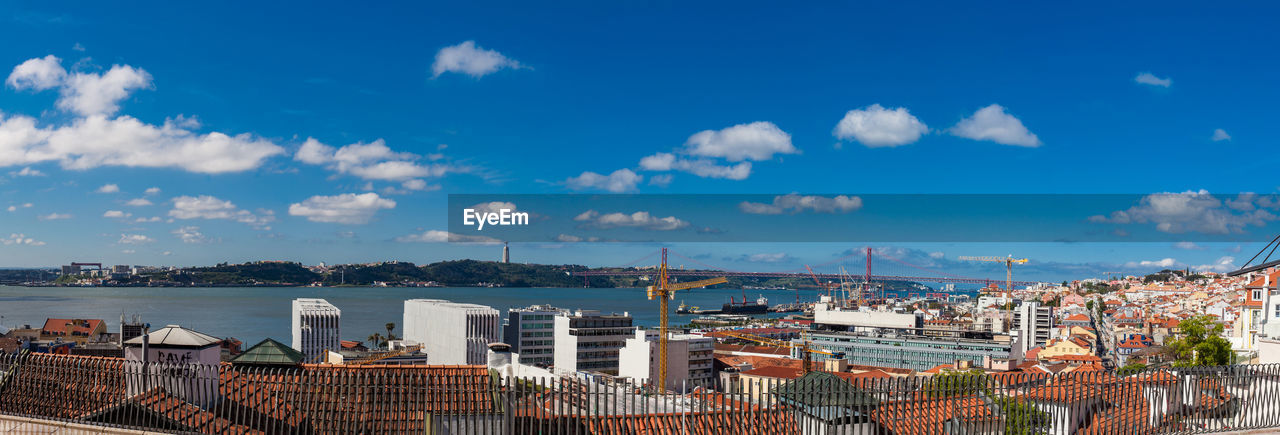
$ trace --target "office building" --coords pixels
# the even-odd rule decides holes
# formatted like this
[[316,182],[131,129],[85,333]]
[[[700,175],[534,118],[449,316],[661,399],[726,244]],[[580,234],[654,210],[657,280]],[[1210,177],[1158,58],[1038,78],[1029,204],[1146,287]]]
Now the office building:
[[548,366],[554,363],[554,318],[559,315],[568,313],[568,311],[545,305],[523,308],[509,309],[507,322],[503,330],[504,342],[511,346],[511,351],[519,356],[519,363],[528,365]]
[[[683,334],[670,334],[668,341],[667,374],[665,380],[666,388],[683,392],[699,386],[708,387],[714,383],[714,338],[697,335]],[[619,376],[626,377],[641,383],[655,383],[659,373],[660,352],[658,340],[658,330],[637,330],[632,338],[627,339],[625,345],[619,352]]]
[[619,352],[626,340],[633,337],[636,329],[633,325],[633,320],[628,313],[603,315],[598,311],[590,310],[579,310],[570,315],[557,316],[554,320],[554,367],[559,372],[596,372],[613,375],[618,374],[619,364]]
[[431,299],[414,299],[405,301],[403,323],[404,339],[408,342],[420,344],[430,364],[487,364],[488,344],[502,341],[502,331],[499,311],[488,306]]
[[327,351],[336,351],[340,349],[340,325],[341,311],[336,307],[323,299],[307,298],[300,298],[292,301],[292,347],[305,355],[308,362],[320,362]]
[[[846,359],[850,364],[925,370],[944,364],[953,364],[966,361],[976,367],[1000,370],[1008,370],[1020,362],[1023,354],[1017,339],[1009,336],[997,335],[992,339],[931,337],[911,334],[834,331],[817,331],[809,333],[813,346],[832,352],[843,352]],[[823,354],[814,354],[815,359],[826,359]]]
[[1015,308],[1013,315],[1013,330],[1018,331],[1022,339],[1022,353],[1026,352],[1032,348],[1045,345],[1049,342],[1054,325],[1052,307],[1042,306],[1036,301],[1023,301],[1020,305]]

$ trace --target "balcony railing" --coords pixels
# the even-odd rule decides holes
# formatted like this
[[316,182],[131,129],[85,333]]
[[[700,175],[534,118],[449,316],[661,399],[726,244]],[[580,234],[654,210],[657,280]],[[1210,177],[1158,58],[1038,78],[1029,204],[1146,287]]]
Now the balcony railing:
[[1280,364],[1149,370],[1121,374],[1083,369],[1055,375],[1024,373],[968,374],[851,379],[817,371],[794,380],[732,381],[726,385],[668,385],[672,392],[605,378],[508,377],[482,366],[336,366],[314,365],[284,367],[144,364],[108,358],[42,355],[0,356],[0,415],[161,432],[246,434],[343,433],[570,434],[655,433],[669,434],[1046,433],[1118,434],[1191,433],[1280,429]]

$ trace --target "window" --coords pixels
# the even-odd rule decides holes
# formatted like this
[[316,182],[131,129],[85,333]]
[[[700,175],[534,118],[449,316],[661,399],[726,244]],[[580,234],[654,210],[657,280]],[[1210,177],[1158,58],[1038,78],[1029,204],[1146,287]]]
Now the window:
[[1262,300],[1262,291],[1260,290],[1254,290],[1253,293],[1253,300],[1258,300],[1258,301]]
[[1276,304],[1274,307],[1274,313],[1273,317],[1278,318],[1280,318],[1280,304]]

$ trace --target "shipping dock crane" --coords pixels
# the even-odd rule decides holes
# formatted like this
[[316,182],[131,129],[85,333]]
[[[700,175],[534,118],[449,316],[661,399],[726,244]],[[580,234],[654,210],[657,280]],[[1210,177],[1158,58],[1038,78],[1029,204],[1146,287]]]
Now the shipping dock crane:
[[647,296],[649,300],[659,299],[660,308],[659,343],[659,362],[658,385],[659,390],[665,390],[665,380],[667,372],[668,346],[668,334],[669,300],[673,299],[676,291],[704,287],[728,282],[726,277],[720,277],[683,283],[673,283],[669,281],[667,258],[667,248],[663,247],[661,251],[661,262],[659,268],[659,276],[656,284],[647,287]]
[[841,352],[831,352],[824,349],[813,346],[809,340],[804,339],[798,344],[793,342],[774,339],[730,330],[718,331],[726,336],[742,340],[755,342],[771,346],[788,348],[800,350],[802,357],[802,373],[808,374],[811,371],[812,359],[811,355],[815,353],[829,356],[838,359],[844,359],[845,353]]
[[1029,261],[1027,258],[1017,259],[1013,258],[1011,255],[1007,257],[989,256],[964,256],[956,257],[960,260],[978,261],[987,262],[994,262],[1005,263],[1007,268],[1007,280],[1005,290],[1008,292],[1012,292],[1012,272],[1014,264],[1023,264]]

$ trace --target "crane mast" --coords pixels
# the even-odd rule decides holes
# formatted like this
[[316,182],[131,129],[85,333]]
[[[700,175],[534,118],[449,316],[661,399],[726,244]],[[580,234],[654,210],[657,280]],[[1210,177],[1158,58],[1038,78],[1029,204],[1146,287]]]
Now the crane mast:
[[708,286],[727,282],[727,278],[721,277],[683,283],[670,283],[669,278],[667,258],[667,248],[662,248],[658,280],[655,284],[647,287],[647,296],[649,300],[658,299],[660,307],[659,342],[659,363],[658,384],[659,390],[665,390],[665,380],[667,373],[667,368],[669,333],[669,300],[673,299],[676,291]]

